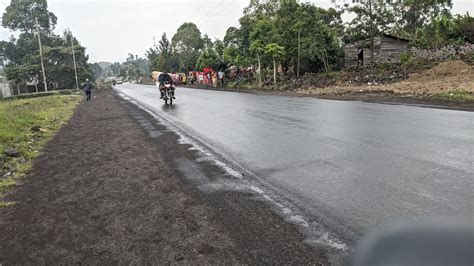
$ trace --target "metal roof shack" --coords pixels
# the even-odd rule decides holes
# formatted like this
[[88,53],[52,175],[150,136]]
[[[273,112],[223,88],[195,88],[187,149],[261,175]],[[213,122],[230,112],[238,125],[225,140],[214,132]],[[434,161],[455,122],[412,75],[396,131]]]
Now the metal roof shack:
[[[355,42],[349,43],[344,46],[345,58],[345,68],[356,67],[362,65],[370,65],[388,62],[389,63],[400,63],[400,54],[405,50],[406,50],[410,40],[386,34],[381,34],[383,35],[374,38],[374,48],[373,53],[371,47],[371,38]],[[362,62],[359,60],[361,56],[359,48],[362,50]]]

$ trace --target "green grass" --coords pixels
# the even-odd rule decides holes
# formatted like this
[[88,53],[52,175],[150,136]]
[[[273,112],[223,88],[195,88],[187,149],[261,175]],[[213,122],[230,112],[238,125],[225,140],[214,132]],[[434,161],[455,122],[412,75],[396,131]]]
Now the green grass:
[[[80,97],[76,95],[62,95],[54,93],[53,95],[23,99],[6,99],[0,101],[0,193],[9,187],[13,186],[28,170],[31,166],[34,159],[39,156],[43,147],[63,124],[68,121],[73,113],[75,107],[80,100]],[[3,151],[7,148],[12,148],[21,152],[21,156],[14,158],[5,156]],[[30,128],[34,126],[41,126],[41,132],[33,132]],[[9,203],[0,202],[0,207],[5,206]]]
[[474,96],[472,93],[462,90],[452,90],[454,91],[449,91],[443,92],[438,94],[439,97],[446,98],[453,100],[474,100]]
[[16,202],[1,202],[0,200],[0,208],[12,206],[16,204]]

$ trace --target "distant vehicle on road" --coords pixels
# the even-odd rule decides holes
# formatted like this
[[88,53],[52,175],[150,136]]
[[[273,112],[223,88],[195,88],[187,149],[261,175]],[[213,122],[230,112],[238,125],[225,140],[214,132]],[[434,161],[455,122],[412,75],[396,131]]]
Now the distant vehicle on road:
[[122,78],[119,78],[116,80],[117,84],[123,84],[123,82]]

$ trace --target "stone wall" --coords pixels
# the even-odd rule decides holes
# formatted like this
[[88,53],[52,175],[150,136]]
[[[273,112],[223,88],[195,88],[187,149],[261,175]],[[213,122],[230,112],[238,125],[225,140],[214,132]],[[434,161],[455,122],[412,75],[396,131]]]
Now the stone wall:
[[411,48],[410,50],[412,54],[416,57],[424,58],[429,60],[438,61],[443,61],[453,59],[459,59],[463,55],[474,52],[474,44],[467,43],[462,45],[451,45],[440,48],[432,49],[427,49]]

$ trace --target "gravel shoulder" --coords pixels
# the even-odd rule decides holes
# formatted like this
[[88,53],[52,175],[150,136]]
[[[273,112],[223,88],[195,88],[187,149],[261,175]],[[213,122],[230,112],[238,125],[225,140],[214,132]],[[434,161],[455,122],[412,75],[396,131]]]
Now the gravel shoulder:
[[0,264],[67,264],[71,263],[106,264],[221,264],[307,264],[326,265],[328,262],[324,252],[303,243],[303,237],[294,226],[284,221],[263,202],[256,200],[251,193],[220,190],[204,192],[197,188],[207,180],[218,180],[226,177],[222,169],[205,161],[200,161],[198,154],[187,146],[178,144],[178,136],[161,125],[150,116],[131,104],[123,101],[109,88],[94,92],[94,100],[88,104],[84,101],[79,105],[69,123],[63,127],[47,145],[19,186],[10,190],[4,199],[17,204],[0,209]]

